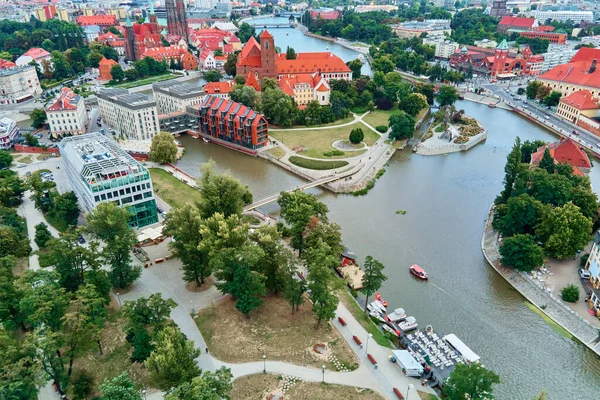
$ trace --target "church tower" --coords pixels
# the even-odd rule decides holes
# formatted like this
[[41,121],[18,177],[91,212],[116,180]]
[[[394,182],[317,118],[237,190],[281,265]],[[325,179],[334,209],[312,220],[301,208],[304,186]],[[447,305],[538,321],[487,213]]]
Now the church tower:
[[508,56],[509,48],[507,43],[505,39],[496,47],[495,52],[494,62],[492,66],[491,75],[493,77],[504,72],[505,67]]
[[153,0],[149,0],[149,22],[153,24],[157,24],[157,19],[154,8],[154,4]]
[[170,34],[179,36],[187,42],[189,41],[188,34],[188,28],[186,14],[186,8],[185,4],[183,0],[166,0],[165,2],[167,18],[167,29]]
[[129,17],[127,14],[126,21],[125,34],[126,40],[125,45],[126,57],[125,57],[127,61],[136,61],[135,46],[135,35],[133,26]]
[[275,62],[276,58],[276,52],[275,48],[274,39],[272,35],[265,29],[260,35],[261,57],[261,68],[260,77],[263,78],[267,77],[270,78],[277,78],[277,74]]

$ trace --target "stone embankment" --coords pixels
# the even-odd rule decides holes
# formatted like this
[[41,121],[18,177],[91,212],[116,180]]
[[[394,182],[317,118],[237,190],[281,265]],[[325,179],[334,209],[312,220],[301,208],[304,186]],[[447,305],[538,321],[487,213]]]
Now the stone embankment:
[[598,342],[598,337],[599,333],[597,329],[579,316],[558,299],[535,284],[523,273],[507,267],[500,262],[500,258],[498,240],[498,232],[493,229],[492,224],[494,208],[492,205],[486,220],[484,233],[482,239],[482,250],[485,257],[489,264],[510,284],[523,296],[531,303],[596,354],[600,356],[600,342]]
[[470,101],[482,104],[488,105],[493,102],[497,108],[501,108],[507,110],[512,110],[512,108],[503,102],[498,98],[494,97],[490,97],[469,92],[465,92],[463,95],[464,99]]

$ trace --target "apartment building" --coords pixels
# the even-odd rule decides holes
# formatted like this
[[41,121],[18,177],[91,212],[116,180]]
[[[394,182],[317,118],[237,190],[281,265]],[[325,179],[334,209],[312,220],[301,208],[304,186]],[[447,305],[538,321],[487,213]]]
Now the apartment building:
[[97,96],[100,110],[104,123],[114,130],[118,131],[119,135],[127,139],[134,140],[151,140],[155,134],[159,132],[158,114],[155,100],[147,95],[136,93],[131,95],[126,89],[110,88],[106,88],[100,90]]
[[0,70],[0,104],[10,104],[22,102],[42,93],[42,91],[34,66],[18,66],[8,69]]
[[167,81],[162,82],[153,83],[153,91],[156,102],[157,108],[159,114],[165,114],[180,111],[185,111],[186,107],[201,103],[205,96],[205,92],[201,87],[194,84],[180,83],[174,83]]
[[131,156],[120,148],[117,143],[99,133],[91,133],[84,135],[68,137],[60,141],[59,148],[69,181],[76,194],[83,209],[88,212],[94,209],[97,204],[110,200],[119,206],[128,206],[131,217],[129,222],[132,227],[137,228],[146,226],[158,222],[158,218],[150,175],[148,170]]
[[19,134],[19,128],[14,120],[4,117],[0,119],[0,149],[7,150],[11,148],[14,142],[15,137]]
[[50,127],[51,134],[55,138],[59,138],[67,136],[81,135],[85,133],[89,123],[83,97],[73,92],[70,88],[64,87],[54,101],[45,109]]

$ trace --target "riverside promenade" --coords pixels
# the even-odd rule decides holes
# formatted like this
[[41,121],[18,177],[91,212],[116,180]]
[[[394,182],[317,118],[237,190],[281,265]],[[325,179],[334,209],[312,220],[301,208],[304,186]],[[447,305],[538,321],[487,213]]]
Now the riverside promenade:
[[483,254],[490,265],[526,299],[570,334],[587,347],[600,356],[600,348],[599,333],[597,329],[579,316],[554,296],[537,286],[527,278],[526,274],[504,266],[500,261],[498,238],[499,234],[492,226],[494,208],[492,205],[485,223],[485,228],[481,243]]

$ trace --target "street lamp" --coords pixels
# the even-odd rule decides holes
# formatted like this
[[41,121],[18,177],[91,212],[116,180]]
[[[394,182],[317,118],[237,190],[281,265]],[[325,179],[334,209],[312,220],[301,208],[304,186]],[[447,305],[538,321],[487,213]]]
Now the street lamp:
[[365,347],[365,351],[368,355],[368,349],[369,339],[373,337],[373,334],[369,333],[367,337],[366,345]]
[[263,362],[264,364],[263,369],[263,373],[266,373],[266,355],[263,354]]
[[324,375],[326,366],[324,365],[322,365],[322,383],[324,383]]
[[142,393],[144,400],[147,400],[146,395],[147,391],[148,390],[144,389],[143,388]]
[[121,306],[120,293],[116,293],[117,298],[118,300],[119,306]]
[[410,398],[409,397],[408,395],[411,389],[415,387],[414,386],[411,382],[408,386],[407,391],[406,399]]

